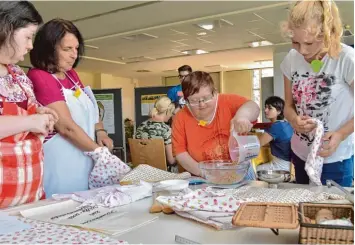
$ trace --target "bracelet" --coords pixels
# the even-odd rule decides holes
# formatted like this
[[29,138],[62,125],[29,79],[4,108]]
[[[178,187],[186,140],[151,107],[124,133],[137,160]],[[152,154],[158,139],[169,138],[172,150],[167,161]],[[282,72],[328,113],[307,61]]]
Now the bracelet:
[[97,129],[95,130],[95,134],[96,134],[101,131],[106,132],[104,133],[108,134],[107,131],[108,130],[102,129]]

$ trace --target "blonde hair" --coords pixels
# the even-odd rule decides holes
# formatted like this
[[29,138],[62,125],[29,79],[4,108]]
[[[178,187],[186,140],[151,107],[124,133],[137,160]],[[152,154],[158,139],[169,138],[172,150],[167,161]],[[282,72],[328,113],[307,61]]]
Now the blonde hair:
[[316,1],[305,0],[303,1],[297,1],[294,6],[290,9],[288,21],[282,23],[281,28],[284,35],[289,38],[293,36],[293,29],[301,27],[303,25],[307,25],[307,31],[313,34],[318,38],[322,38],[324,44],[323,53],[328,53],[330,57],[335,58],[338,56],[341,50],[341,39],[343,32],[343,28],[337,5],[331,0],[322,0]]
[[159,114],[159,115],[165,113],[169,116],[172,116],[174,109],[175,111],[175,106],[170,99],[166,96],[161,96],[155,103],[154,108],[151,109],[150,113],[150,117],[153,117]]

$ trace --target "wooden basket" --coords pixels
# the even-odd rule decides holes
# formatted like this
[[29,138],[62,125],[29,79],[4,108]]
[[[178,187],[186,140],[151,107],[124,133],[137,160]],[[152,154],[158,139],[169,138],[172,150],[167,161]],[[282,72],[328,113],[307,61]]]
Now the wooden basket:
[[292,204],[270,203],[243,203],[239,208],[232,220],[233,225],[238,226],[255,227],[275,229],[296,229],[299,224],[297,214],[297,207]]
[[350,227],[346,226],[329,225],[325,225],[306,223],[304,218],[307,217],[311,219],[315,219],[316,214],[319,210],[324,209],[331,210],[335,219],[346,217],[351,217],[351,221],[354,225],[354,207],[351,205],[338,204],[334,204],[308,203],[301,203],[299,209],[300,230],[299,239],[299,243],[304,244],[354,244],[354,226]]

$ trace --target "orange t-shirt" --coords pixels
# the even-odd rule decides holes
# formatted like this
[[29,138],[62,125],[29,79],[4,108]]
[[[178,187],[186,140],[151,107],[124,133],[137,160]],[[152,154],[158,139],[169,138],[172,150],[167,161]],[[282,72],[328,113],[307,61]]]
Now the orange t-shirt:
[[172,131],[172,140],[173,152],[175,156],[184,152],[188,152],[192,158],[198,162],[207,160],[230,159],[228,146],[228,142],[230,134],[230,122],[238,110],[249,99],[233,94],[219,94],[216,114],[213,120],[209,125],[203,126],[198,125],[198,121],[194,117],[186,106],[180,111],[176,115],[173,120]]

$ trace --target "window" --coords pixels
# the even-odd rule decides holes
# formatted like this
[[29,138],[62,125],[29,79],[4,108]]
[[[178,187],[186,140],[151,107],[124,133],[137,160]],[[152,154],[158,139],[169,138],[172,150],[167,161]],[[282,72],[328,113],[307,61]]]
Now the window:
[[261,78],[266,77],[273,77],[274,73],[273,75],[274,71],[273,68],[265,68],[263,69],[257,69],[253,70],[253,81],[252,96],[252,100],[258,104],[261,109],[261,112],[258,118],[258,121],[261,122],[262,120],[262,114],[261,114],[263,110],[263,104],[261,96]]
[[264,77],[273,77],[274,75],[274,69],[272,68],[264,68],[266,69],[261,69],[261,73],[262,73],[261,77],[263,78]]
[[[257,69],[253,70],[253,81],[252,96],[252,100],[258,104],[261,109],[261,98],[260,83],[261,79],[260,77],[261,73],[260,69]],[[258,121],[261,122],[261,112],[258,118]]]

